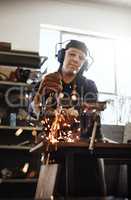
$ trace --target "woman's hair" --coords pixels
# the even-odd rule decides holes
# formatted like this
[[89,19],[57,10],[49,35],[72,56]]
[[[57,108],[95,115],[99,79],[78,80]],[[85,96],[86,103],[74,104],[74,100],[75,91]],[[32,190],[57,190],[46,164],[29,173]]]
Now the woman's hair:
[[83,42],[76,40],[72,40],[66,45],[65,50],[65,51],[70,48],[75,48],[79,49],[85,53],[87,56],[87,52],[88,50],[84,42]]

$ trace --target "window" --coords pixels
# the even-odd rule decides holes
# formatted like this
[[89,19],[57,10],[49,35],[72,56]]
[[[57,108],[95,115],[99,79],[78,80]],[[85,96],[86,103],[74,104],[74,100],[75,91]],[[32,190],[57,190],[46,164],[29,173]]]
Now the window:
[[41,29],[40,36],[40,55],[43,56],[47,56],[48,58],[48,59],[42,67],[41,69],[42,73],[47,67],[47,72],[51,72],[56,71],[58,67],[58,63],[56,57],[55,59],[55,55],[56,51],[55,53],[56,48],[55,47],[58,42],[59,42],[60,38],[60,31],[49,29]]
[[121,40],[117,40],[116,42],[116,46],[117,60],[116,58],[117,64],[117,78],[118,90],[118,94],[121,95],[127,96],[131,96],[131,91],[130,87],[131,83],[131,58],[130,60],[131,54],[131,39],[125,39]]

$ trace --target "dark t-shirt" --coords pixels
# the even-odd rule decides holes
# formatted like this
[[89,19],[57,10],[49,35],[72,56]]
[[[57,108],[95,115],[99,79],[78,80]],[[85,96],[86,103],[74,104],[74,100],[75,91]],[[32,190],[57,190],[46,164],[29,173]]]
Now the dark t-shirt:
[[97,99],[98,91],[96,86],[94,82],[94,81],[87,79],[83,76],[79,77],[77,77],[75,81],[72,81],[72,83],[66,84],[63,82],[62,84],[63,88],[63,92],[67,93],[67,94],[71,95],[73,88],[74,84],[76,85],[76,89],[78,96],[81,99],[79,100],[86,101],[96,101]]

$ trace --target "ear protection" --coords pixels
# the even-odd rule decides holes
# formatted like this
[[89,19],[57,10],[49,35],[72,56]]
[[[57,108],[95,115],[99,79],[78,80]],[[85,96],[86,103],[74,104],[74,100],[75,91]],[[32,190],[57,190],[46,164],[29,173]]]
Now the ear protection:
[[66,41],[58,43],[55,45],[55,57],[57,57],[58,62],[61,64],[63,64],[65,53],[65,48],[62,48],[58,50],[58,45],[64,45],[62,44],[69,42],[67,41],[72,41],[70,40],[66,40]]
[[60,64],[63,64],[65,53],[65,49],[63,48],[59,50],[57,55],[57,59]]

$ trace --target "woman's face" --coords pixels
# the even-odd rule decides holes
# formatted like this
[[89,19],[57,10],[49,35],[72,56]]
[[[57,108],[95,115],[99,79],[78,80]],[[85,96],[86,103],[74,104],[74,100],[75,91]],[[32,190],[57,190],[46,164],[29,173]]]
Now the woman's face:
[[78,73],[81,67],[84,63],[86,59],[86,55],[82,50],[75,48],[70,48],[65,51],[65,55],[63,64],[62,68],[62,72],[72,74],[72,75]]

